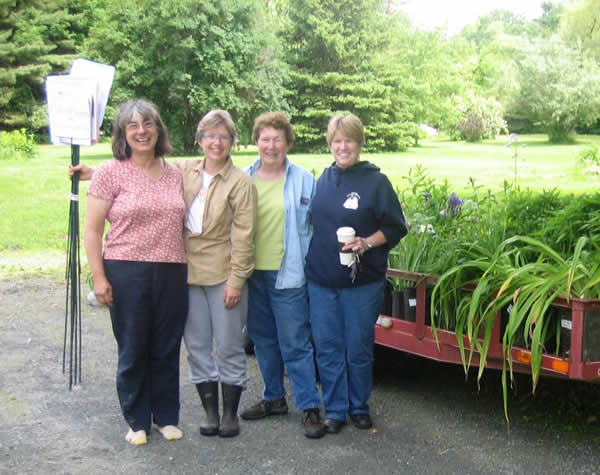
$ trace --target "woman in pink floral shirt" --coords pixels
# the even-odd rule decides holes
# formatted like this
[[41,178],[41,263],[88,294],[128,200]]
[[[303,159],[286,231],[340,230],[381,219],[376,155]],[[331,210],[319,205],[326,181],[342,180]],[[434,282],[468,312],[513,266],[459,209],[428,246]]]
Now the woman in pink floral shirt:
[[[154,422],[167,440],[181,439],[183,433],[177,428],[179,413],[179,370],[180,348],[188,308],[186,259],[182,234],[185,211],[181,171],[165,161],[164,156],[172,151],[168,133],[155,106],[146,100],[136,99],[122,105],[113,127],[113,160],[102,164],[95,171],[88,191],[85,244],[97,301],[109,306],[113,330],[118,346],[117,390],[123,414],[130,428],[125,440],[135,445],[145,444],[151,426]],[[111,224],[103,248],[103,237],[106,220]]]

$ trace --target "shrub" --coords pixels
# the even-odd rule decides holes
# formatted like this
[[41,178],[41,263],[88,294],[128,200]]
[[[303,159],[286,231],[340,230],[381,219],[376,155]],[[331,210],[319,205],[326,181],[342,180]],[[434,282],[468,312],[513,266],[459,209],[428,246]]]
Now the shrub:
[[484,137],[485,133],[485,126],[483,118],[479,115],[471,113],[466,116],[464,120],[463,120],[457,124],[457,128],[460,133],[461,137],[465,140],[469,142],[475,142],[480,140]]
[[583,170],[586,175],[600,175],[600,153],[599,148],[596,144],[592,144],[580,150],[579,154],[578,163],[583,166]]
[[493,98],[483,98],[470,93],[464,97],[456,96],[453,99],[455,112],[448,120],[447,127],[450,134],[453,139],[463,139],[472,142],[478,141],[482,139],[494,139],[501,133],[507,131],[506,123],[503,117],[502,105]]
[[24,128],[23,129],[7,132],[0,132],[0,159],[31,158],[35,155],[35,139],[33,134],[27,132]]
[[580,150],[579,155],[579,160],[585,165],[600,165],[600,157],[599,148],[596,144],[592,144]]
[[599,256],[597,244],[600,238],[600,191],[592,194],[587,193],[578,196],[570,195],[564,197],[562,206],[556,207],[546,219],[544,224],[533,236],[550,245],[564,256],[572,255],[581,236],[587,238],[584,250],[594,253]]
[[[540,193],[534,192],[528,189],[512,188],[506,186],[503,195],[502,193],[504,208],[503,218],[506,223],[507,236],[522,235],[540,237],[539,233],[546,227],[548,222],[556,212],[560,211],[567,203],[568,199],[561,195],[557,189],[545,190]],[[551,244],[550,240],[545,242]]]

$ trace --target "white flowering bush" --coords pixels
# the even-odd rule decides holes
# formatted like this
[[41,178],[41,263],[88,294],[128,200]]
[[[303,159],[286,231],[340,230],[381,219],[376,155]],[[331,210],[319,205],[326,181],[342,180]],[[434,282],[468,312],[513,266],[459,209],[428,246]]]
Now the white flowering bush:
[[477,97],[474,93],[470,93],[465,96],[454,96],[452,100],[453,104],[454,113],[448,120],[447,128],[449,133],[454,140],[465,140],[471,142],[475,142],[484,139],[493,139],[503,132],[507,132],[507,124],[503,117],[503,107],[499,102],[492,98]]

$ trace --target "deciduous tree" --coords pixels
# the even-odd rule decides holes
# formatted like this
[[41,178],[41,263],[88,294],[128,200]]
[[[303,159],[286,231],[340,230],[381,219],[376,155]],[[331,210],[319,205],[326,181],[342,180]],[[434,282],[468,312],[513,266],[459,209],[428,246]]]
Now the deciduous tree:
[[215,2],[208,0],[130,0],[126,2],[110,0],[92,30],[86,49],[89,55],[115,65],[117,69],[117,89],[113,97],[118,101],[134,96],[145,96],[157,103],[169,127],[177,150],[189,153],[194,149],[194,130],[201,116],[213,108],[228,109],[238,124],[249,125],[258,106],[282,108],[281,73],[273,49],[269,50],[268,38],[257,30],[256,24],[260,12],[254,0],[226,0]]
[[581,49],[577,49],[557,40],[542,45],[538,44],[530,46],[530,53],[519,62],[520,91],[515,100],[515,112],[538,123],[549,136],[550,142],[567,142],[577,126],[589,125],[600,117],[600,69],[596,62],[587,57]]

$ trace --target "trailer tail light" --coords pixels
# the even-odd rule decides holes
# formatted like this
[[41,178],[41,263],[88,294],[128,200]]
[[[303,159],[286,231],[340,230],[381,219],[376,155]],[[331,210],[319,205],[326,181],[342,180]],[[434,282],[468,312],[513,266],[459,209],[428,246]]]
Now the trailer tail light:
[[569,370],[569,362],[565,360],[553,360],[551,366],[553,370],[566,374],[568,374]]
[[522,363],[529,364],[531,363],[531,353],[525,351],[519,350],[517,354],[517,360]]

